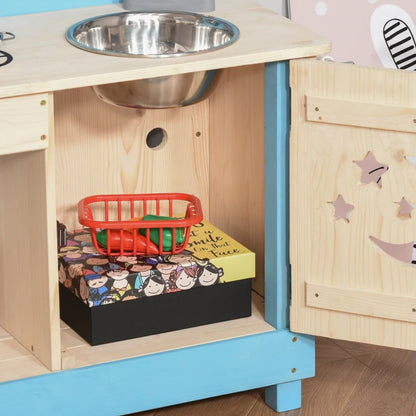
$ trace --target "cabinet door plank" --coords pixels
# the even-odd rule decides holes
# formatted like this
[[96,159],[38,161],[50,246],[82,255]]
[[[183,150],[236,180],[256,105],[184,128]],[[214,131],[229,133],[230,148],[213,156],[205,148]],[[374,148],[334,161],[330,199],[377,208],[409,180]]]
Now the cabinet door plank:
[[[290,144],[290,251],[292,281],[291,330],[335,338],[416,350],[416,324],[414,318],[416,303],[416,265],[412,263],[412,246],[416,238],[416,167],[412,162],[416,153],[416,146],[412,109],[416,107],[416,75],[408,72],[359,67],[342,64],[329,64],[314,60],[299,60],[291,64],[292,108],[292,126]],[[408,211],[402,205],[405,199]]]
[[341,100],[311,96],[306,96],[306,116],[308,121],[313,121],[318,122],[379,129],[401,131],[405,132],[416,133],[416,107],[411,107],[399,105],[389,105],[367,102],[347,100]]
[[306,302],[307,306],[356,314],[412,322],[416,322],[416,301],[415,297],[403,296],[394,296],[390,294],[383,294],[367,291],[346,289],[306,282]]

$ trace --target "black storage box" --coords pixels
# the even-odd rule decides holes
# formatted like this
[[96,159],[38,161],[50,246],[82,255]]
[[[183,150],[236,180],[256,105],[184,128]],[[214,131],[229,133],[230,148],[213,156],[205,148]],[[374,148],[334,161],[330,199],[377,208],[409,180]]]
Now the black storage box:
[[60,318],[92,345],[101,344],[251,316],[251,279],[254,275],[255,257],[253,253],[211,224],[205,221],[192,227],[187,250],[174,255],[150,257],[130,256],[105,256],[97,253],[91,243],[89,231],[85,229],[67,233],[67,246],[61,248],[58,255],[60,290]]
[[220,284],[207,287],[198,287],[188,291],[182,291],[164,295],[93,307],[91,308],[60,283],[60,309],[61,319],[92,345],[96,345],[176,330],[251,316],[251,278],[233,282]]

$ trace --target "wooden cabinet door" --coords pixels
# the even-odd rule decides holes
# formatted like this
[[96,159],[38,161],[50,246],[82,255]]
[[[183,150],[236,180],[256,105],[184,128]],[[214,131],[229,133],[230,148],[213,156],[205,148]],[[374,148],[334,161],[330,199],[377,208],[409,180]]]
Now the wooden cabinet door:
[[354,341],[411,349],[416,349],[416,72],[365,68],[347,64],[335,64],[312,60],[300,60],[291,62],[292,120],[290,143],[290,257],[292,276],[291,330],[298,332]]

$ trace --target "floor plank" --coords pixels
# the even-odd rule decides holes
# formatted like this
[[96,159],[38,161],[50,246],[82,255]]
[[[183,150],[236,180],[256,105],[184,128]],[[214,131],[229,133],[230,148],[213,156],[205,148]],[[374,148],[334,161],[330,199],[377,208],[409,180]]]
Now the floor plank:
[[353,396],[354,400],[350,400],[342,412],[342,416],[415,416],[415,403],[414,394],[412,394],[413,398],[409,396],[409,392],[405,391],[386,377],[378,375],[370,377],[366,373],[359,381],[356,386]]
[[207,400],[203,400],[182,405],[174,406],[156,411],[155,416],[184,416],[207,415],[236,416],[248,416],[252,408],[261,396],[257,390],[242,393],[223,396]]
[[323,365],[330,362],[337,361],[345,359],[352,358],[351,354],[346,351],[338,346],[333,340],[326,338],[320,337],[316,339],[316,361],[319,365]]
[[335,361],[321,365],[317,368],[315,378],[310,379],[303,381],[303,396],[302,394],[303,410],[302,415],[315,416],[323,416],[323,411],[328,415],[342,415],[349,402],[353,399],[353,395],[357,388],[357,384],[361,378],[367,378],[371,383],[371,377],[375,378],[375,374],[364,365],[352,358],[343,360]]

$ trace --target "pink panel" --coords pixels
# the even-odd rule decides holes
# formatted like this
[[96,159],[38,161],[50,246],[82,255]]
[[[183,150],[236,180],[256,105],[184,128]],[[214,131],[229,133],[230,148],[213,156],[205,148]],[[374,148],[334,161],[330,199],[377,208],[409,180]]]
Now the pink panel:
[[290,0],[290,11],[292,20],[305,26],[331,39],[333,43],[333,50],[329,55],[338,62],[353,62],[359,65],[394,68],[409,70],[416,70],[416,47],[415,40],[416,32],[414,22],[416,18],[416,0]]

